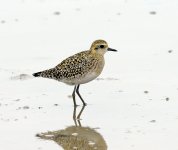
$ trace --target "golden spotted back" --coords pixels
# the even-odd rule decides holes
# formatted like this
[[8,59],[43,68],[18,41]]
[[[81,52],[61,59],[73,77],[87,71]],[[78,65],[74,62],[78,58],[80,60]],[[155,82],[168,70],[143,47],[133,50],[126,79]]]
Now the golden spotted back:
[[76,79],[80,80],[80,78],[81,78],[92,72],[97,70],[97,67],[99,62],[98,57],[94,57],[96,56],[90,52],[92,51],[85,51],[78,53],[64,60],[54,68],[56,71],[55,75],[53,76],[57,79],[62,80],[67,80],[71,81],[75,79],[76,81]]

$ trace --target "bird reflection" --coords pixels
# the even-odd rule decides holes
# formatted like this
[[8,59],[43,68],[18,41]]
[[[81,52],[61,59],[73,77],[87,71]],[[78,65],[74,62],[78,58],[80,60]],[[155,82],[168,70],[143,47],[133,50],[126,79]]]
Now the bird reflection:
[[80,111],[78,115],[76,115],[77,111],[76,113],[77,109],[77,105],[76,108],[74,105],[73,115],[73,119],[76,127],[79,126],[81,127],[82,125],[81,124],[81,120],[80,122],[81,118],[80,120],[81,115],[84,110],[86,105],[83,105],[81,110]]
[[73,118],[75,125],[76,126],[70,126],[64,129],[56,131],[51,131],[44,133],[37,134],[37,137],[47,140],[53,140],[65,150],[107,150],[107,146],[105,141],[101,134],[97,132],[94,128],[88,127],[82,127],[80,118],[85,108],[85,104],[81,109],[77,116],[76,112],[77,114],[77,107],[74,107],[73,114]]

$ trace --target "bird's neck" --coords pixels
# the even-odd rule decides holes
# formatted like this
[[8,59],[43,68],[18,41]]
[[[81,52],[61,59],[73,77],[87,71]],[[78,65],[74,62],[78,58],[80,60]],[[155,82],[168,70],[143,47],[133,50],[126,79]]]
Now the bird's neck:
[[104,58],[104,54],[106,54],[101,52],[97,52],[94,50],[90,50],[90,54],[94,56],[95,57],[100,58]]

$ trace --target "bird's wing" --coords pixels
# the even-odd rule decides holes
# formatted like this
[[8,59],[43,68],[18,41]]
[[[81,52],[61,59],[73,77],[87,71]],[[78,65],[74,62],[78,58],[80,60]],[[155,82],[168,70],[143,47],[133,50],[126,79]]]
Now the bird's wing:
[[97,62],[97,60],[94,60],[96,59],[92,57],[89,53],[89,51],[84,51],[79,53],[78,53],[70,57],[69,57],[61,62],[61,63],[56,66],[55,68],[60,76],[61,76],[61,80],[63,78],[74,78],[78,76],[82,76],[89,72]]

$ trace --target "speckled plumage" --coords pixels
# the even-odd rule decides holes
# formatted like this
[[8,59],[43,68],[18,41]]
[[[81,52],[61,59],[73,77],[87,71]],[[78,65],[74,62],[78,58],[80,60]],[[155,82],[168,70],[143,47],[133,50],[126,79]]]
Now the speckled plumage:
[[[113,51],[117,51],[116,50],[109,48],[107,42],[103,40],[97,40],[92,43],[92,44],[90,49],[86,51],[83,51],[67,58],[64,60],[59,64],[53,68],[39,72],[32,74],[36,77],[41,77],[53,79],[63,82],[70,85],[73,85],[78,86],[74,88],[79,96],[78,88],[79,90],[79,85],[82,84],[86,83],[98,77],[102,71],[105,63],[104,59],[104,55],[107,50]],[[82,100],[81,96],[78,97],[80,97]]]
[[[59,64],[55,67],[51,69],[43,71],[39,74],[39,76],[47,78],[49,78],[64,82],[65,83],[71,85],[82,84],[87,82],[88,81],[82,82],[83,80],[81,79],[86,78],[92,73],[95,79],[101,72],[104,66],[104,57],[96,54],[91,53],[91,51],[84,51],[79,53],[78,53],[64,60]],[[94,75],[95,74],[97,75]]]

